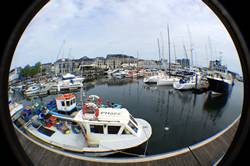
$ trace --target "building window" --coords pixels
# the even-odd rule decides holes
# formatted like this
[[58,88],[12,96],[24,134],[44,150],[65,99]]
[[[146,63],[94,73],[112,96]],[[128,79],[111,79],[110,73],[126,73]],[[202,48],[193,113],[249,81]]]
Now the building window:
[[103,125],[90,125],[90,131],[93,133],[103,134],[104,133],[103,130]]
[[108,126],[108,134],[118,134],[119,131],[121,126]]

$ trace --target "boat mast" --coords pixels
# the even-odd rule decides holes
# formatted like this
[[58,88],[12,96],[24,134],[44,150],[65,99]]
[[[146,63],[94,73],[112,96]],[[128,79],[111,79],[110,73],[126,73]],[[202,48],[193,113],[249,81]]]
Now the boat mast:
[[162,49],[161,54],[162,58],[160,59],[162,59],[162,63],[164,63],[165,72],[166,70],[167,72],[167,67],[164,61],[165,60],[167,59],[164,57],[164,41],[162,33],[160,31],[160,35],[162,44],[162,48],[161,51]]
[[171,77],[170,68],[171,62],[170,49],[170,38],[169,29],[169,25],[167,26],[168,36],[168,46],[169,60],[169,77]]
[[191,37],[191,33],[188,25],[187,27],[188,33],[190,45],[190,54],[191,58],[190,56],[191,60],[191,67],[193,67],[193,46]]
[[[186,59],[187,61],[188,59],[187,51],[185,45],[185,44],[183,44],[184,51],[185,53]],[[185,64],[187,68],[187,62],[186,60],[186,63]]]
[[176,64],[176,51],[175,44],[173,44],[174,52],[175,62]]
[[[161,57],[160,43],[158,38],[157,38],[158,52],[158,54],[160,62],[162,62]],[[161,68],[161,65],[159,63],[159,68]]]
[[139,69],[138,64],[139,66],[139,51],[137,49],[137,71]]

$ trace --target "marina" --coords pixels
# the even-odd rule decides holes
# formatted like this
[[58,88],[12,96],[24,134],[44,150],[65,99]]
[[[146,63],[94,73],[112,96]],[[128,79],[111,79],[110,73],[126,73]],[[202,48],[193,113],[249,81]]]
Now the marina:
[[[230,93],[215,95],[209,88],[205,91],[198,93],[192,90],[179,91],[172,86],[159,86],[156,84],[146,84],[143,78],[130,78],[126,77],[120,78],[106,76],[90,82],[85,82],[82,89],[70,92],[73,96],[72,103],[77,110],[69,113],[65,114],[54,110],[63,110],[54,99],[60,99],[62,93],[56,90],[55,94],[37,96],[28,98],[17,92],[13,95],[15,102],[22,101],[23,108],[31,107],[37,104],[46,106],[47,109],[50,110],[51,118],[46,118],[53,121],[53,117],[64,120],[77,122],[77,111],[80,110],[78,114],[81,116],[84,109],[82,102],[88,100],[89,95],[100,100],[99,96],[106,96],[102,100],[102,105],[98,106],[99,109],[109,109],[113,113],[112,109],[119,109],[113,112],[118,112],[125,107],[134,117],[138,117],[146,120],[152,128],[152,136],[146,137],[149,139],[146,148],[145,147],[127,152],[111,148],[114,153],[109,153],[105,152],[103,155],[109,157],[131,157],[144,155],[149,156],[174,151],[200,142],[208,138],[221,131],[233,122],[241,113],[243,86],[242,82],[236,81]],[[61,133],[56,136],[63,142],[63,136],[67,136],[71,140],[76,140],[76,142],[72,142],[71,146],[63,145],[55,142],[51,144],[56,147],[64,148],[71,151],[82,152],[81,146],[78,145],[76,149],[72,148],[79,140],[84,139],[83,135]],[[42,135],[33,128],[29,120],[27,120],[25,133],[46,144],[51,142],[46,135]],[[51,126],[45,126],[39,130],[48,130],[57,131],[56,125],[52,123]],[[77,131],[69,126],[63,131],[73,133]],[[91,154],[83,153],[82,156],[92,156]],[[62,94],[67,95],[69,91],[67,91]],[[83,147],[85,146],[82,141],[80,141]],[[95,154],[94,156],[103,156]],[[117,132],[121,133],[122,129]],[[55,139],[52,136],[53,142]],[[81,127],[77,129],[82,130]],[[119,147],[117,144],[115,147]]]
[[245,80],[242,75],[241,64],[234,43],[223,24],[203,2],[186,0],[182,2],[160,0],[158,4],[151,0],[146,2],[142,0],[134,2],[128,0],[124,1],[93,2],[87,1],[79,2],[63,0],[59,2],[50,2],[30,21],[22,35],[15,50],[9,72],[8,93],[8,100],[10,117],[18,139],[27,155],[35,165],[138,165],[217,165],[226,153],[235,135],[240,121],[243,105]]

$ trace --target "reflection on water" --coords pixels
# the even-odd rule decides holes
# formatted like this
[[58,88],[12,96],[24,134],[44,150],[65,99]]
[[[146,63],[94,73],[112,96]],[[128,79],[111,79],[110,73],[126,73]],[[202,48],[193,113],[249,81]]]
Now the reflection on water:
[[[103,97],[104,101],[110,101],[121,104],[135,117],[145,119],[151,124],[153,132],[149,141],[147,154],[155,154],[167,152],[192,145],[213,135],[225,128],[236,119],[241,112],[243,100],[243,84],[238,82],[237,81],[232,91],[228,96],[223,95],[217,96],[213,96],[210,92],[199,94],[195,94],[190,91],[178,91],[169,86],[164,86],[158,87],[155,85],[145,85],[142,80],[125,79],[123,80],[103,78],[90,83],[86,83],[86,95],[94,94]],[[43,102],[47,102],[56,96],[54,95],[43,98]],[[77,94],[79,100],[79,91]]]

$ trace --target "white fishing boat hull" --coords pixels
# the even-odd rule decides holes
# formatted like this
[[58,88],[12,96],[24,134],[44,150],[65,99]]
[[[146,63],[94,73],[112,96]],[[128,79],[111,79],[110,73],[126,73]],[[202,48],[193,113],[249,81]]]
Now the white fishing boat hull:
[[95,147],[96,146],[89,146],[85,138],[82,133],[77,134],[73,133],[67,134],[63,134],[59,131],[55,129],[55,127],[48,128],[56,132],[51,136],[48,136],[41,133],[29,123],[27,123],[24,127],[24,128],[28,133],[42,141],[46,142],[46,143],[56,147],[62,148],[62,149],[74,152],[83,153],[88,156],[103,156],[112,154],[127,150],[133,148],[137,147],[144,144],[151,136],[152,134],[152,129],[149,123],[146,121],[142,119],[136,119],[136,120],[143,128],[139,134],[139,136],[136,140],[132,135],[130,138],[125,135],[122,135],[107,139],[101,140],[99,141],[99,145]]

